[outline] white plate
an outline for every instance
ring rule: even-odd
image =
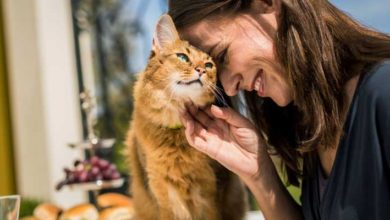
[[[70,184],[64,185],[70,189],[75,190],[82,190],[86,191],[91,190],[91,191],[96,190],[98,190],[110,188],[118,188],[122,186],[124,182],[124,180],[125,179],[122,178],[118,179],[110,181],[104,181],[100,180],[95,182],[79,183],[74,184]]]

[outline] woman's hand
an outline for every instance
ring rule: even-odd
[[[264,147],[260,143],[256,130],[249,120],[229,108],[221,108],[216,106],[212,106],[203,110],[192,105],[187,107],[188,111],[182,113],[182,121],[185,127],[185,135],[191,146],[208,155],[239,176],[247,185],[255,197],[266,219],[304,219],[300,208],[291,197],[280,179],[273,164]],[[261,170],[259,169],[258,158],[261,162]]]
[[[251,122],[230,108],[222,108],[213,105],[205,109],[199,109],[195,106],[191,104],[187,106],[187,110],[180,115],[185,128],[185,134],[189,144],[217,161],[227,168],[241,177],[246,178],[254,178],[258,173],[258,165],[257,156],[259,145],[259,139],[255,128]]]

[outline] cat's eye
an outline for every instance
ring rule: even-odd
[[[189,58],[186,54],[180,53],[178,53],[176,54],[179,60],[183,62],[189,62]]]
[[[213,68],[213,64],[211,62],[207,62],[205,65],[205,68],[212,69]]]

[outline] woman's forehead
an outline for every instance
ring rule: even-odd
[[[210,49],[221,42],[227,34],[224,34],[226,29],[226,25],[217,25],[223,22],[212,22],[209,20],[202,20],[185,28],[180,31],[181,37],[185,40],[189,41],[193,45],[198,48],[199,48],[207,53],[210,53]]]

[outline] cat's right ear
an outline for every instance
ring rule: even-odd
[[[157,24],[153,41],[153,49],[156,53],[157,52],[166,46],[173,43],[177,40],[179,40],[179,35],[172,19],[168,14],[163,14],[160,18]]]

